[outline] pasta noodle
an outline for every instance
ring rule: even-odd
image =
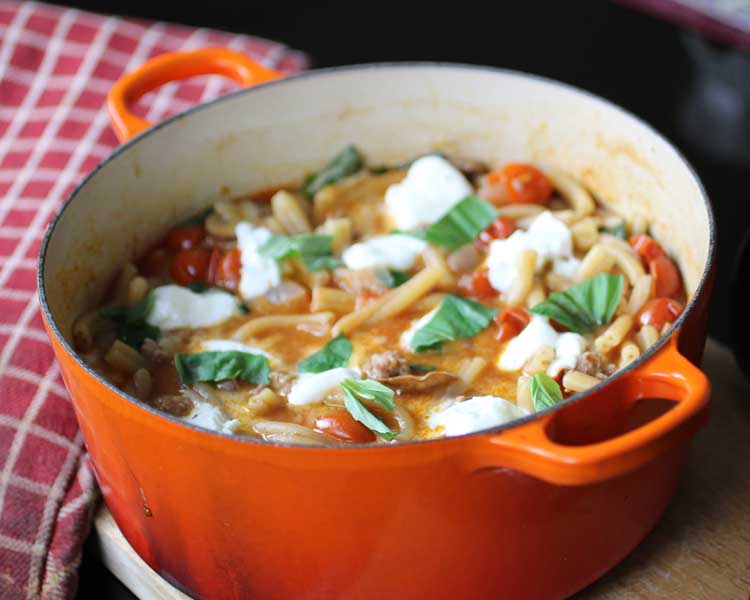
[[[595,209],[595,203],[589,192],[581,185],[572,178],[555,169],[548,169],[547,173],[553,185],[557,190],[569,203],[574,210],[579,214],[584,216],[592,214]]]
[[[576,275],[576,279],[580,281],[591,278],[598,274],[609,272],[615,263],[615,258],[602,243],[598,243],[591,248],[584,258],[580,266]]]
[[[645,352],[648,348],[658,341],[659,335],[659,331],[651,325],[644,325],[636,335],[636,340],[640,348],[641,352]]]
[[[635,285],[636,281],[645,274],[640,258],[628,247],[624,247],[618,244],[614,244],[610,242],[604,242],[604,246],[614,259],[615,263],[620,267],[632,285]]]
[[[632,314],[636,314],[645,304],[650,298],[652,287],[652,279],[651,275],[644,274],[635,282],[628,302],[627,311]]]
[[[332,249],[335,254],[340,254],[345,248],[351,244],[352,238],[352,223],[350,219],[342,217],[343,218],[329,218],[321,225],[316,230],[316,232],[332,236]]]
[[[530,292],[534,282],[534,274],[536,266],[537,254],[535,250],[524,250],[519,255],[516,265],[516,276],[507,297],[507,302],[510,306],[514,306],[522,304]]]
[[[564,388],[571,392],[582,392],[587,390],[601,382],[601,380],[595,377],[591,376],[579,371],[572,370],[565,373],[562,382]]]
[[[313,311],[330,311],[340,315],[351,312],[355,306],[355,299],[353,295],[345,291],[336,288],[320,286],[315,286],[312,290],[312,298],[310,308]]]
[[[553,361],[555,357],[555,350],[550,346],[544,344],[527,362],[523,368],[523,373],[530,376],[542,372],[546,371],[549,366]]]
[[[150,395],[152,386],[152,379],[151,374],[146,368],[140,368],[133,374],[133,382],[135,390],[135,394],[141,401],[147,401]]]
[[[518,220],[519,219],[531,217],[535,217],[542,213],[545,209],[544,207],[537,204],[511,204],[500,207],[498,211],[500,215]]]
[[[271,201],[272,213],[274,218],[278,221],[288,235],[297,235],[311,232],[311,226],[307,215],[301,204],[301,200],[290,192],[282,190],[273,195]]]
[[[294,423],[264,420],[254,422],[252,426],[253,430],[261,436],[264,440],[275,443],[290,444],[312,445],[317,446],[329,446],[333,444],[333,440],[327,436],[310,428]]]
[[[145,359],[138,351],[119,340],[115,340],[111,347],[107,352],[104,357],[105,362],[119,370],[128,373],[134,373],[145,365]]]
[[[317,335],[324,335],[330,328],[330,324],[334,316],[332,312],[325,311],[311,314],[273,315],[258,317],[250,320],[236,330],[233,336],[234,340],[247,341],[260,334],[270,330],[287,327],[304,328],[308,331]]]
[[[141,276],[137,276],[130,280],[128,287],[128,294],[127,303],[131,306],[138,304],[143,300],[149,288],[147,280]]]
[[[628,342],[623,344],[620,351],[620,356],[617,368],[622,369],[635,360],[640,356],[641,352],[637,344],[632,342]]]
[[[520,375],[517,380],[516,397],[516,404],[520,407],[530,412],[535,412],[535,408],[532,399],[530,385],[530,377],[527,375]]]
[[[586,217],[574,224],[571,228],[571,232],[574,246],[576,250],[584,252],[589,250],[599,241],[599,233],[596,221],[593,217]]]
[[[603,333],[595,339],[594,344],[595,349],[602,354],[606,354],[618,346],[623,341],[630,331],[633,325],[633,316],[625,314],[617,317]]]

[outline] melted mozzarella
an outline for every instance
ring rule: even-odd
[[[489,253],[487,260],[488,278],[492,287],[498,291],[508,293],[516,277],[518,256],[525,250],[532,249],[537,253],[536,269],[540,271],[550,260],[571,258],[573,249],[571,232],[563,222],[555,218],[549,211],[545,211],[534,220],[527,231],[517,230],[507,239],[495,240],[490,244]]]
[[[407,235],[385,235],[371,238],[367,240],[353,245],[344,250],[342,258],[347,267],[351,269],[359,269],[375,267],[383,267],[401,270],[408,270],[413,266],[417,257],[427,246],[426,241]]]
[[[462,402],[456,402],[439,408],[427,417],[428,424],[433,430],[442,427],[444,435],[450,437],[469,433],[497,426],[522,417],[529,413],[513,403],[499,397],[491,396],[476,396]]]
[[[574,369],[581,354],[586,350],[587,344],[586,339],[579,334],[570,332],[559,334],[555,347],[555,359],[550,365],[547,370],[547,374],[553,378],[557,376],[560,371]]]
[[[512,371],[519,370],[543,346],[555,347],[558,339],[558,334],[549,324],[547,318],[537,315],[533,315],[528,325],[523,329],[519,335],[509,341],[504,351],[498,359],[497,365],[501,370]]]
[[[218,324],[239,313],[236,298],[230,293],[216,289],[210,289],[202,293],[196,293],[187,288],[176,285],[164,285],[153,290],[155,300],[153,308],[147,317],[147,322],[164,330],[183,328],[201,328]]]
[[[262,355],[268,357],[270,356],[265,350],[247,345],[233,340],[215,339],[201,341],[201,349],[204,351],[216,352],[221,351],[236,351]]]
[[[301,373],[288,394],[288,403],[294,405],[304,405],[322,402],[325,397],[330,393],[336,390],[345,379],[360,379],[361,375],[358,369],[342,367],[316,373]]]
[[[190,414],[182,419],[192,424],[206,429],[230,434],[235,432],[240,423],[238,419],[227,419],[222,412],[220,408],[210,403],[198,401],[194,403],[194,406]]]
[[[553,272],[567,279],[574,280],[581,265],[581,261],[574,257],[558,257],[553,259],[553,264],[552,268]]]
[[[387,189],[385,197],[386,210],[393,219],[399,229],[408,230],[435,222],[459,201],[472,192],[472,188],[461,172],[442,157],[435,155],[429,155],[418,159],[412,163],[405,178],[399,183],[393,184]]]
[[[281,279],[279,266],[276,260],[258,253],[258,248],[271,238],[273,234],[269,229],[262,227],[256,227],[247,222],[239,222],[235,228],[237,243],[241,256],[241,269],[239,291],[244,298],[251,299],[264,294],[271,288],[279,284]]]
[[[439,308],[439,306],[427,313],[417,320],[413,321],[409,328],[400,335],[400,343],[403,348],[410,352],[412,352],[411,340],[416,332],[427,324],[437,312]]]

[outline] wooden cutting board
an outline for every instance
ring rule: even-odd
[[[575,596],[575,600],[645,600],[668,598],[683,600],[750,600],[750,385],[739,372],[729,351],[718,343],[709,340],[703,366],[714,386],[711,422],[697,437],[692,445],[690,459],[682,483],[672,504],[655,530],[631,555],[601,579]],[[125,540],[107,509],[103,506],[94,521],[101,559],[105,566],[142,600],[167,600],[188,598],[161,578],[140,559]]]

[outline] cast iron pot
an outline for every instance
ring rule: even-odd
[[[700,358],[705,340],[706,309],[712,281],[714,224],[711,209],[698,178],[678,152],[647,125],[612,104],[566,85],[525,74],[480,67],[440,64],[368,65],[311,72],[238,91],[151,128],[127,109],[138,96],[169,79],[218,71],[247,84],[276,76],[234,52],[212,49],[162,56],[119,82],[109,97],[115,128],[123,140],[139,133],[94,170],[69,198],[47,232],[40,258],[39,287],[45,319],[106,503],[129,542],[152,568],[187,593],[202,598],[470,598],[553,599],[567,597],[602,575],[633,549],[654,526],[673,495],[691,437],[706,420],[710,383],[692,363]],[[157,240],[170,225],[210,204],[218,195],[244,193],[279,184],[318,167],[349,142],[357,144],[373,163],[394,163],[436,148],[466,156],[554,165],[584,182],[600,200],[627,216],[647,215],[656,238],[677,258],[691,299],[685,312],[662,341],[616,377],[551,409],[503,427],[437,441],[373,447],[318,448],[282,446],[205,431],[156,411],[113,387],[87,367],[71,346],[71,325],[78,314],[97,305],[116,268]]]

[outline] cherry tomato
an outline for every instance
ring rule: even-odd
[[[478,298],[489,298],[497,296],[498,292],[492,287],[488,277],[488,271],[485,267],[476,271],[471,278],[471,293]]]
[[[219,253],[215,258],[212,253],[211,262],[211,267],[209,271],[209,279],[214,285],[232,290],[236,290],[239,286],[241,271],[241,255],[239,249],[234,249],[222,254],[219,250]]]
[[[187,285],[191,283],[202,282],[207,282],[211,256],[211,251],[204,248],[194,248],[181,251],[174,256],[170,268],[170,275],[175,282],[181,285]]]
[[[659,256],[649,262],[649,271],[652,277],[652,294],[656,297],[671,297],[678,293],[681,287],[681,281],[679,273],[673,261],[665,256]]]
[[[651,300],[643,306],[636,316],[636,320],[640,327],[647,325],[651,325],[660,331],[667,322],[674,323],[684,309],[684,306],[679,302],[671,298],[664,297],[660,297]]]
[[[181,251],[190,249],[200,245],[205,238],[205,228],[201,225],[192,225],[194,226],[179,227],[170,231],[165,238],[163,245],[170,253],[177,253]]]
[[[483,231],[479,234],[478,239],[479,243],[484,246],[488,246],[494,239],[507,239],[516,229],[516,224],[515,220],[509,217],[499,217]]]
[[[661,256],[664,256],[664,252],[660,245],[654,239],[647,235],[642,234],[640,235],[635,235],[630,237],[628,241],[630,245],[642,259],[644,267],[648,267],[649,262]]]
[[[551,196],[553,188],[546,176],[539,170],[531,165],[518,163],[511,163],[506,165],[501,169],[488,174],[481,184],[478,192],[480,196],[495,204],[547,204]]]
[[[375,435],[366,427],[357,421],[346,411],[338,411],[323,415],[317,418],[315,424],[315,428],[319,431],[335,439],[352,443],[365,443],[374,441]]]
[[[499,327],[496,339],[501,342],[506,341],[518,335],[528,324],[531,318],[528,312],[522,308],[518,307],[504,310],[495,317],[495,321]]]

